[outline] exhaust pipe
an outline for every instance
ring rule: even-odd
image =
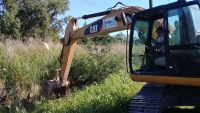
[[[150,10],[153,6],[152,0],[149,0],[149,8]]]

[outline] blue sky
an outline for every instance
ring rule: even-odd
[[[61,15],[57,18],[64,18],[64,16],[69,15],[71,15],[73,17],[82,17],[84,15],[100,12],[105,11],[109,8],[114,6],[117,2],[121,2],[126,5],[131,6],[139,6],[145,8],[149,8],[149,0],[116,0],[69,0],[70,2],[69,6],[70,10],[68,11],[66,11],[64,15]],[[153,6],[157,6],[159,5],[166,4],[177,1],[178,0],[153,0]],[[87,24],[91,23],[97,20],[99,18],[91,18],[93,19],[79,20],[78,19],[78,23],[79,27],[82,27],[85,22],[85,20]],[[119,4],[117,8],[122,7]],[[113,35],[115,35],[114,33]],[[65,26],[64,27],[65,29]]]

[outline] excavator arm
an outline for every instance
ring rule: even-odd
[[[76,18],[72,18],[66,28],[64,39],[63,47],[61,57],[61,68],[60,73],[62,80],[62,86],[66,86],[65,82],[66,84],[67,77],[69,73],[70,67],[74,53],[76,45],[77,39],[83,39],[92,36],[97,35],[104,34],[117,31],[128,29],[130,28],[131,18],[133,17],[134,13],[144,10],[144,8],[138,7],[127,7],[125,8],[116,10],[112,10],[108,12],[110,14],[108,14],[102,18],[92,23],[81,28],[78,28],[77,20]],[[126,21],[126,18],[129,18],[129,21]],[[82,16],[85,17],[87,16]]]
[[[60,62],[60,68],[56,70],[57,74],[55,79],[46,81],[43,85],[42,94],[46,97],[50,96],[50,91],[53,89],[57,88],[66,87],[70,84],[67,80],[69,74],[70,68],[74,54],[78,38],[79,39],[83,39],[91,36],[109,33],[118,31],[123,30],[129,29],[133,17],[135,13],[145,10],[144,8],[136,6],[127,6],[122,8],[113,10],[114,9],[109,9],[108,11],[87,15],[85,15],[81,18],[85,19],[100,16],[105,16],[92,23],[81,28],[78,27],[78,22],[76,18],[72,18],[69,22],[66,28],[65,33],[63,45]],[[138,32],[142,32],[144,28],[136,28],[134,29]]]
[[[145,10],[144,8],[136,6],[127,6],[122,8],[113,10],[114,9],[109,9],[108,11],[87,15],[85,15],[81,18],[85,19],[100,16],[105,16],[92,23],[81,28],[78,27],[78,23],[77,18],[73,18],[71,19],[66,27],[63,45],[60,62],[60,68],[56,70],[56,76],[54,80],[47,80],[43,85],[42,90],[42,94],[46,97],[50,96],[50,91],[53,89],[62,87],[66,87],[69,85],[69,81],[67,81],[68,76],[69,74],[70,68],[74,54],[78,38],[79,39],[83,39],[91,36],[109,33],[117,31],[129,29],[131,21],[135,13],[139,12],[140,11]]]

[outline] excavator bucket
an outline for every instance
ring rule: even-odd
[[[61,79],[60,74],[60,70],[62,69],[58,68],[60,69],[56,69],[56,75],[55,79],[51,80],[49,80],[45,81],[42,85],[42,89],[41,93],[43,97],[48,98],[50,97],[50,94],[52,90],[58,99],[60,96],[61,95],[65,95],[66,93],[67,86],[69,86],[70,82],[68,81],[66,81],[66,86],[62,86],[62,83],[60,77]]]

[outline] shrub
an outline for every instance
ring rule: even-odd
[[[109,74],[116,73],[121,69],[123,59],[123,55],[121,54],[116,53],[112,53],[111,49],[111,45],[102,46],[88,45],[89,46],[85,46],[86,50],[88,51],[87,54],[81,56],[75,54],[72,65],[70,70],[70,74],[69,78],[73,86],[74,85],[80,87],[86,85],[96,82],[99,83],[106,78]]]

